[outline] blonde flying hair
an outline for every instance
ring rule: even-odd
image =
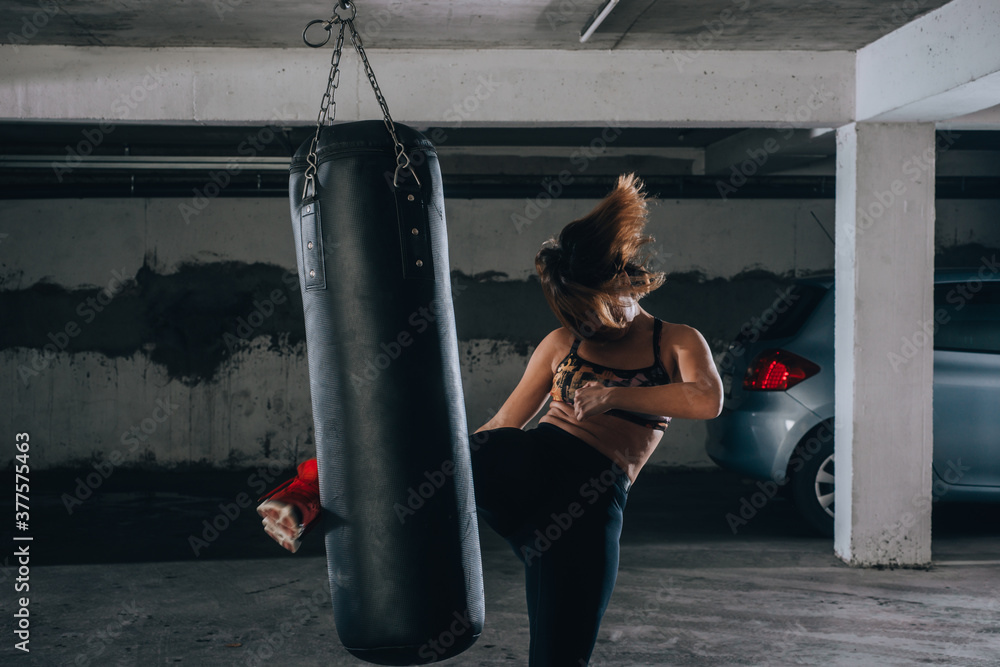
[[[643,233],[648,217],[647,198],[642,181],[634,173],[619,176],[616,187],[587,215],[566,225],[558,236],[545,242],[535,258],[535,264],[546,300],[561,324],[579,337],[601,339],[606,332],[623,329],[627,324],[626,311],[628,297],[640,299],[663,284],[664,273],[650,271],[645,267],[646,257],[641,254],[643,247],[655,239]]]

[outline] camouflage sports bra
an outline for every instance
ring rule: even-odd
[[[592,381],[597,381],[608,387],[638,387],[664,385],[671,381],[660,359],[659,342],[662,326],[662,321],[655,317],[653,336],[654,364],[646,368],[630,370],[615,369],[593,363],[578,356],[578,350],[581,340],[576,338],[569,352],[559,364],[556,369],[550,394],[554,400],[572,404],[574,395],[577,389]],[[619,417],[651,429],[664,431],[672,417],[651,415],[617,409],[611,409],[604,414]]]

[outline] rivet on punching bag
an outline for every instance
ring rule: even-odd
[[[434,146],[416,130],[393,122],[372,78],[386,120],[328,125],[332,118],[322,112],[315,136],[300,147],[291,164],[289,189],[291,214],[304,311],[310,383],[332,605],[339,638],[348,651],[366,661],[388,665],[424,664],[453,657],[472,645],[481,633],[485,609],[478,530],[452,298],[440,168]],[[327,91],[331,99],[346,24],[354,45],[368,67],[352,18],[335,18],[341,27]]]

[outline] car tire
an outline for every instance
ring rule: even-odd
[[[793,454],[796,470],[790,473],[789,493],[796,509],[811,527],[825,537],[834,537],[834,468],[832,426],[821,425],[803,439]]]

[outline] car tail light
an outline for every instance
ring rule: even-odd
[[[775,349],[762,352],[749,367],[743,381],[743,388],[747,390],[768,391],[783,391],[788,389],[819,372],[821,368],[814,363],[798,355],[784,350]]]

